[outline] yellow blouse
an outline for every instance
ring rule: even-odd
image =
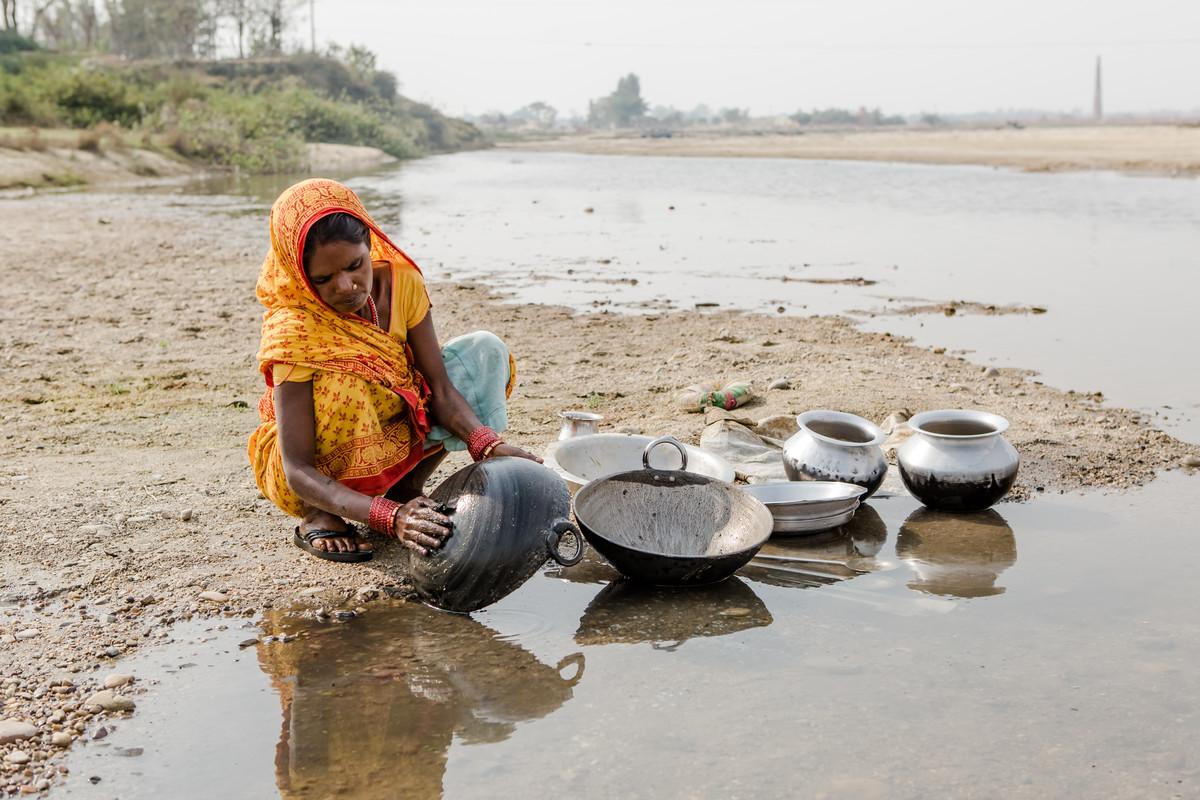
[[[408,331],[423,320],[431,307],[425,287],[422,274],[414,269],[395,269],[393,265],[388,265],[392,275],[391,288],[391,317],[387,333],[400,342],[406,342]],[[272,365],[272,380],[275,385],[285,382],[306,382],[312,380],[315,370],[305,367],[277,363]]]

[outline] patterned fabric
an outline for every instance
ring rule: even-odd
[[[258,406],[262,423],[250,438],[248,450],[260,491],[285,512],[299,517],[301,502],[288,487],[279,455],[272,387],[272,365],[287,364],[315,370],[313,387],[316,428],[316,468],[359,493],[381,495],[421,460],[429,424],[426,414],[429,389],[414,366],[411,352],[405,344],[357,315],[341,314],[324,303],[307,279],[301,261],[305,237],[313,222],[331,213],[346,212],[363,221],[371,230],[371,260],[391,262],[393,270],[419,268],[381,232],[352,191],[334,181],[315,179],[298,183],[279,196],[271,211],[271,247],[261,270],[255,294],[266,308],[258,359],[268,387]],[[393,318],[403,319],[401,309],[393,309]]]
[[[676,394],[674,400],[680,409],[690,412],[699,412],[709,406],[731,410],[747,402],[753,395],[752,385],[747,381],[737,380],[723,385],[715,382],[709,386],[693,385]]]

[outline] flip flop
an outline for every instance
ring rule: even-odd
[[[343,538],[347,537],[361,538],[356,526],[351,525],[344,531],[335,531],[320,529],[310,530],[302,535],[298,525],[295,530],[294,542],[297,547],[321,559],[339,562],[364,562],[370,560],[373,556],[373,551],[363,551],[359,550],[344,552],[323,550],[312,545],[313,541],[317,539]]]

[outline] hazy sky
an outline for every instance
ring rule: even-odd
[[[1102,56],[1105,111],[1200,110],[1200,0],[1002,0],[549,0],[313,0],[318,43],[362,44],[377,54],[380,66],[398,75],[404,94],[452,114],[511,111],[538,100],[551,104],[563,115],[586,112],[588,101],[613,92],[619,77],[633,71],[640,79],[644,99],[687,111],[696,105],[749,108],[754,115],[783,114],[815,107],[879,107],[886,113],[952,113],[1006,109],[1091,110],[1096,56]],[[308,40],[307,3],[295,20]]]

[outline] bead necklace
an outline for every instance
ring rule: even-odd
[[[371,318],[372,324],[378,326],[379,320],[377,310],[373,300],[368,293],[368,303],[370,308],[371,314]]]

